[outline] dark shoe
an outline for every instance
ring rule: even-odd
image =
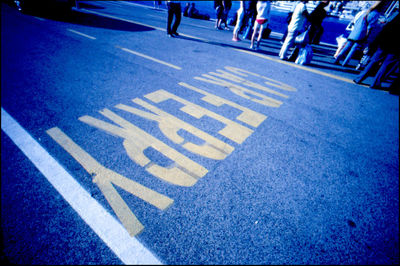
[[[355,79],[353,79],[353,82],[357,84],[361,84],[361,81],[359,81]]]
[[[178,36],[180,35],[176,32],[173,32],[172,35]]]
[[[374,85],[374,86],[371,85],[370,87],[371,89],[382,90],[382,87],[378,85]]]

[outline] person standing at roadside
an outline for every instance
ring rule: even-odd
[[[232,6],[232,0],[223,0],[223,8],[224,6],[222,21],[221,25],[223,22],[225,25],[224,29],[226,30],[230,30],[229,29],[227,22],[229,12]]]
[[[223,1],[221,0],[214,0],[214,7],[216,14],[216,21],[215,28],[219,30],[222,30],[221,24],[222,22],[224,10]]]
[[[257,14],[257,0],[251,0],[244,2],[248,5],[246,5],[246,9],[244,21],[243,35],[243,39],[247,39],[251,40],[251,37],[253,33],[253,29]]]
[[[400,43],[399,38],[393,38],[393,33],[400,31],[400,15],[398,14],[395,18],[386,24],[382,30],[370,45],[370,49],[376,50],[369,63],[365,68],[353,81],[358,84],[368,77],[368,75],[372,72],[374,67],[381,62],[382,63],[372,82],[370,86],[371,88],[380,89],[382,81],[399,67],[400,63]]]
[[[235,27],[233,31],[233,36],[232,41],[240,41],[239,34],[241,28],[243,24],[245,14],[246,10],[246,5],[245,1],[240,1],[240,6],[238,10],[237,11],[237,19]]]
[[[181,20],[181,6],[180,1],[166,1],[166,3],[168,10],[167,29],[167,35],[170,37],[174,37],[179,36],[177,30]],[[175,18],[174,23],[171,29],[172,20],[173,22],[174,16]]]
[[[290,10],[287,15],[286,20],[287,25],[289,25],[291,21],[292,16],[295,8],[297,4],[294,5],[293,4]],[[283,44],[286,38],[288,32],[288,28],[286,25],[285,31],[280,41]]]
[[[251,41],[250,49],[258,49],[262,37],[262,33],[263,31],[268,25],[270,18],[271,3],[268,1],[258,1],[257,4],[257,15],[252,36]],[[255,47],[254,44],[255,39],[258,29],[258,27],[260,27],[258,34],[258,36]]]
[[[161,3],[161,1],[159,0],[157,1],[153,1],[154,3],[154,8],[156,9],[160,9]]]
[[[375,27],[378,21],[380,15],[379,10],[382,6],[383,0],[382,2],[378,2],[368,9],[360,11],[356,16],[354,20],[354,25],[353,29],[347,38],[347,40],[344,46],[340,51],[334,60],[334,64],[339,64],[340,60],[345,56],[346,56],[345,60],[343,61],[342,66],[346,66],[347,65],[358,48],[362,46],[365,42],[367,38],[373,27]]]
[[[294,46],[295,39],[297,35],[303,31],[305,22],[308,20],[310,16],[308,12],[306,6],[306,2],[307,4],[308,0],[301,0],[296,6],[292,15],[290,23],[288,26],[288,33],[282,46],[280,51],[279,56],[281,60],[286,60],[288,59],[287,54],[289,49]]]
[[[323,32],[322,22],[327,15],[325,8],[329,3],[329,1],[321,1],[313,11],[311,12],[310,17],[310,21],[311,25],[309,33],[310,43],[315,44],[319,44],[320,38]]]

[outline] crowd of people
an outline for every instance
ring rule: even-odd
[[[332,63],[338,65],[344,59],[342,66],[349,67],[350,60],[354,58],[357,51],[364,50],[363,62],[357,65],[358,70],[362,64],[361,72],[354,80],[358,85],[370,75],[375,75],[370,87],[380,89],[383,81],[389,81],[391,89],[399,90],[400,45],[398,39],[392,37],[394,32],[400,32],[398,12],[393,12],[393,16],[387,17],[383,26],[379,19],[384,11],[386,1],[378,1],[371,6],[366,5],[354,18],[351,24],[351,31],[345,39],[344,44],[340,45],[333,57]],[[282,45],[279,54],[279,59],[296,62],[300,64],[306,64],[310,62],[312,57],[312,44],[318,44],[324,31],[322,23],[327,16],[326,9],[331,1],[320,1],[310,14],[307,9],[307,0],[301,0],[296,3],[288,14],[287,21],[287,28],[281,40]],[[250,39],[250,49],[259,50],[261,39],[268,37],[271,31],[269,27],[271,10],[271,1],[250,0],[248,1],[240,1],[240,5],[234,16],[234,25],[232,41],[236,42],[246,39]],[[216,17],[215,28],[219,30],[229,30],[227,19],[232,6],[232,0],[214,0],[214,6]],[[178,36],[177,29],[181,18],[180,1],[166,1],[168,10],[167,34],[172,37]],[[196,18],[209,19],[195,9],[194,3],[188,3],[184,10],[184,16]],[[175,21],[171,28],[172,16],[175,16]],[[395,78],[390,80],[391,75]]]

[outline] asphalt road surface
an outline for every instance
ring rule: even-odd
[[[216,31],[213,22],[182,17],[178,38],[168,38],[166,32],[166,12],[128,2],[89,1],[65,15],[23,14],[2,2],[1,8],[1,220],[3,246],[2,260],[21,264],[399,264],[399,100],[397,95],[353,83],[355,60],[346,68],[332,64],[335,47],[315,45],[312,65],[302,66],[278,59],[281,35],[273,32],[268,40],[263,40],[259,51],[249,50],[250,41],[232,42],[232,31]]]

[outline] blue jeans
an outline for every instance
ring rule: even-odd
[[[298,36],[299,32],[300,31],[296,30],[294,31],[288,31],[288,33],[282,46],[279,55],[280,59],[287,60],[287,54],[290,48],[294,46],[295,44],[295,38]]]
[[[355,81],[358,83],[362,82],[366,78],[367,78],[373,67],[377,63],[383,60],[382,64],[375,76],[373,81],[370,87],[380,87],[382,82],[387,76],[389,74],[393,71],[399,66],[400,60],[400,56],[388,53],[379,48],[378,49],[371,58],[370,62],[360,74],[356,77]]]
[[[335,63],[338,63],[345,55],[350,48],[352,48],[351,49],[344,60],[342,65],[344,66],[348,64],[348,63],[351,59],[353,55],[361,44],[358,43],[352,40],[347,40],[346,44],[345,45],[336,58]]]
[[[181,20],[181,4],[179,3],[168,3],[168,10],[167,29],[167,34],[176,33]],[[174,15],[175,16],[175,20],[174,23],[171,29],[171,25],[173,20]]]

